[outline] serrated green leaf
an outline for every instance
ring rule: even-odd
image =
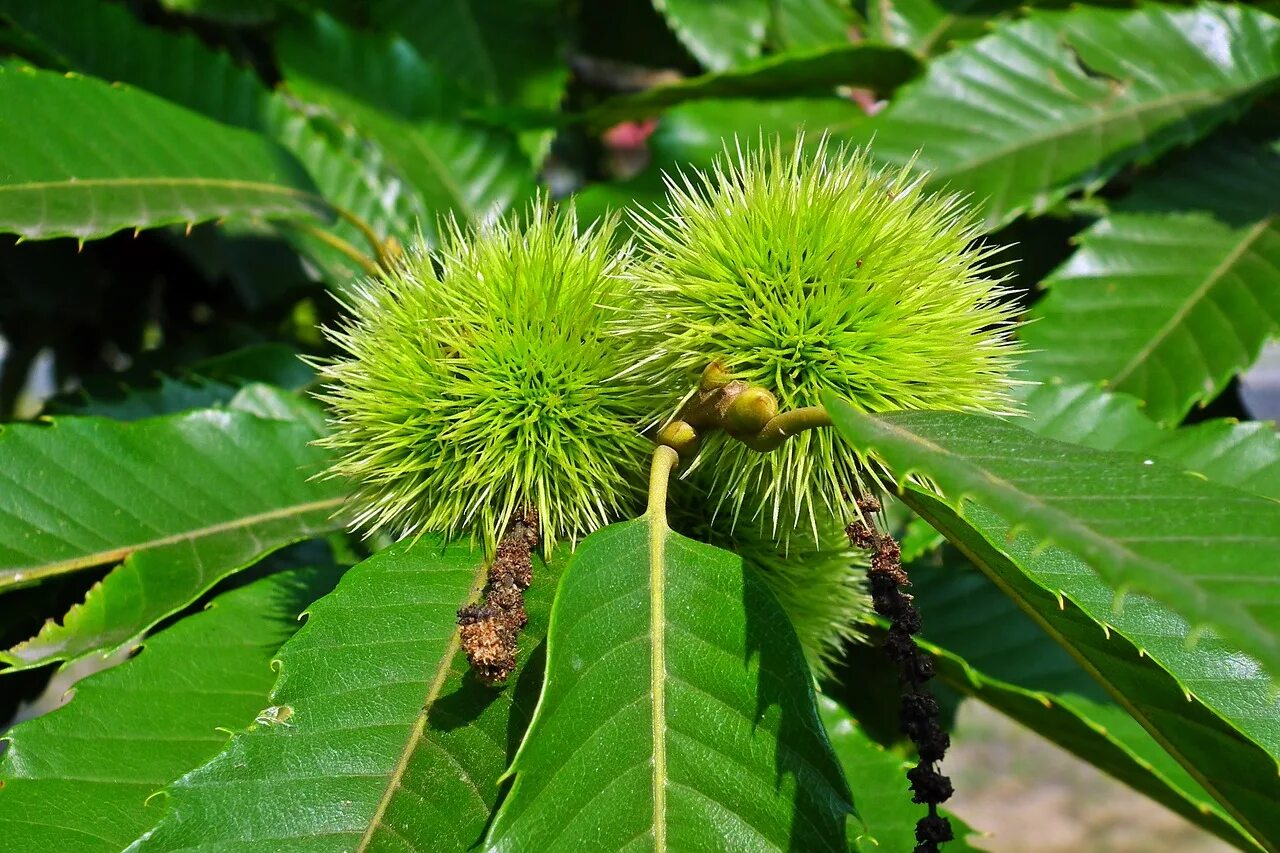
[[[993,34],[936,59],[920,81],[903,88],[860,138],[874,138],[875,155],[889,164],[914,164],[931,172],[933,183],[974,197],[988,227],[995,228],[1026,212],[1041,214],[1075,190],[1098,187],[1129,162],[1149,160],[1172,147],[1194,141],[1225,120],[1238,116],[1254,98],[1280,81],[1280,20],[1248,7],[1205,2],[1188,9],[1149,4],[1132,11],[1081,7],[1064,14],[1043,13],[997,29]]]
[[[386,163],[384,154],[366,139],[306,116],[283,95],[269,91],[251,70],[239,67],[228,55],[213,51],[191,33],[172,33],[142,24],[122,6],[90,0],[67,0],[56,5],[1,0],[0,12],[60,57],[63,67],[139,87],[223,123],[262,133],[289,150],[305,168],[326,201],[363,221],[380,237],[410,234],[424,211],[424,203]],[[349,258],[321,240],[289,231],[337,284],[344,284],[359,270]],[[324,230],[361,251],[368,251],[366,236],[352,223],[342,219],[327,224]]]
[[[607,100],[587,114],[590,120],[601,125],[656,114],[664,109],[687,101],[722,98],[764,98],[774,96],[793,98],[807,94],[828,94],[839,85],[861,86],[883,92],[889,91],[915,74],[920,66],[911,55],[897,48],[868,43],[813,48],[768,57],[721,72],[711,73]]]
[[[487,573],[482,552],[459,545],[444,548],[427,539],[391,546],[349,570],[333,593],[311,607],[306,626],[279,651],[279,677],[269,702],[290,709],[289,726],[257,727],[236,735],[222,754],[169,786],[170,804],[163,821],[133,846],[140,850],[190,849],[194,847],[344,850],[390,847],[426,851],[465,850],[479,841],[498,795],[498,781],[531,712],[542,670],[538,647],[545,630],[559,569],[535,559],[533,583],[525,595],[529,621],[521,637],[521,668],[505,688],[489,687],[472,675],[458,641],[456,611],[476,596]]]
[[[709,69],[719,71],[756,58],[760,55],[769,23],[769,6],[767,0],[654,0],[654,6],[665,18],[670,28],[693,56]]]
[[[327,464],[325,452],[309,444],[319,435],[313,422],[266,420],[231,409],[207,410],[125,424],[98,418],[62,418],[47,426],[8,425],[0,433],[0,456],[6,460],[0,515],[0,590],[35,583],[44,578],[124,560],[60,624],[48,622],[38,636],[0,656],[13,667],[28,668],[121,645],[200,596],[222,578],[249,565],[275,549],[334,529],[345,490],[340,483],[312,478]]]
[[[916,843],[914,834],[916,823],[925,812],[925,807],[912,802],[912,794],[905,773],[913,764],[875,742],[848,712],[828,697],[819,697],[818,706],[828,736],[852,789],[862,828],[852,826],[856,821],[850,820],[851,849],[863,853],[888,853],[913,849]],[[962,853],[976,850],[967,843],[967,837],[973,832],[960,818],[944,811],[952,826],[954,839],[944,847],[950,853]]]
[[[869,416],[830,395],[825,401],[837,429],[861,451],[879,457],[900,478],[919,473],[935,483],[954,505],[969,496],[1005,517],[1012,525],[1074,552],[1117,589],[1148,595],[1184,616],[1194,629],[1211,628],[1256,658],[1272,674],[1280,672],[1280,589],[1274,583],[1274,566],[1280,564],[1280,503],[1206,482],[1161,460],[1128,453],[1105,452],[1041,438],[1011,423],[979,415],[936,412],[903,412]]]
[[[988,579],[972,568],[959,565],[951,551],[941,567],[916,563],[909,567],[916,603],[925,625],[921,645],[935,656],[940,678],[952,688],[987,703],[1037,733],[1226,840],[1252,846],[1247,837],[1203,789],[1128,711],[1113,702],[1091,672],[1109,688],[1126,692],[1166,739],[1193,730],[1186,720],[1206,721],[1216,737],[1225,728],[1202,710],[1175,718],[1182,726],[1163,725],[1162,717],[1145,711],[1153,700],[1162,696],[1181,700],[1177,685],[1150,660],[1140,660],[1135,648],[1118,639],[1108,643],[1104,629],[1072,606],[1069,610],[1012,565],[983,563]],[[1234,748],[1220,759],[1222,767],[1244,763],[1260,766],[1257,751],[1228,738]],[[986,550],[970,549],[980,557]]]
[[[146,801],[154,792],[215,754],[227,741],[226,727],[243,727],[268,706],[267,697],[275,675],[269,663],[279,647],[298,627],[298,613],[337,582],[336,567],[299,569],[275,574],[215,598],[205,611],[186,618],[147,640],[140,654],[111,669],[77,682],[71,704],[13,728],[4,737],[10,742],[0,765],[0,835],[7,850],[119,851],[160,818],[164,804]]]
[[[1152,418],[1176,424],[1194,404],[1212,400],[1232,377],[1253,363],[1265,342],[1280,324],[1280,144],[1256,145],[1226,139],[1200,148],[1144,187],[1077,238],[1081,247],[1044,282],[1050,293],[1032,309],[1037,321],[1020,330],[1030,347],[1028,366],[1035,377],[1102,382],[1143,399]]]
[[[514,780],[487,840],[488,849],[571,849],[620,850],[636,844],[657,849],[844,849],[848,794],[816,713],[811,679],[793,630],[774,598],[737,556],[673,533],[662,515],[652,509],[645,518],[604,528],[582,542],[565,572],[551,617],[546,680],[536,713],[510,771]]]
[[[362,34],[347,29],[321,14],[283,32],[277,46],[288,89],[304,100],[328,109],[339,119],[350,122],[361,134],[375,141],[386,153],[389,163],[410,181],[423,200],[426,213],[420,225],[429,240],[434,235],[438,217],[452,213],[464,220],[480,220],[495,214],[533,192],[532,169],[510,134],[463,120],[460,114],[465,102],[450,81],[446,81],[403,40]]]
[[[0,97],[6,105],[0,124],[0,229],[32,240],[66,236],[84,239],[104,236],[123,229],[196,222],[225,217],[326,218],[330,210],[303,168],[285,149],[257,135],[225,126],[138,90],[106,84],[97,80],[28,69],[0,69]],[[64,121],[67,115],[77,116],[74,125]]]
[[[1027,417],[1025,423],[1039,435],[1103,450],[1122,450],[1155,454],[1225,485],[1280,500],[1280,437],[1273,424],[1216,419],[1174,429],[1160,427],[1142,413],[1140,400],[1127,394],[1107,392],[1095,386],[1083,384],[1067,385],[1043,384],[1030,389],[1023,399]]]
[[[937,528],[1097,679],[1109,692],[1257,842],[1271,851],[1280,845],[1280,818],[1274,808],[1280,789],[1276,760],[1216,714],[1163,669],[1145,649],[1128,642],[1077,604],[1073,593],[1069,605],[1055,597],[1060,586],[1046,586],[1044,578],[1084,585],[1092,572],[1077,559],[1059,548],[1039,549],[1031,536],[1014,534],[1005,520],[982,506],[967,503],[963,520],[942,502],[922,492],[910,490],[903,497]],[[1207,675],[1197,686],[1220,697],[1231,697],[1242,682],[1247,687],[1261,675],[1247,658],[1220,655],[1213,644],[1200,656],[1198,665]],[[1142,599],[1132,597],[1124,609],[1141,624],[1159,628],[1151,637],[1163,636],[1163,647],[1186,642],[1185,623],[1161,624],[1168,611],[1146,607]],[[1151,760],[1156,772],[1176,785],[1176,778]],[[1193,804],[1195,792],[1177,785]],[[1186,813],[1164,796],[1158,799]],[[1134,752],[1150,762],[1145,749]],[[1158,793],[1144,785],[1141,789],[1154,796]],[[1182,657],[1192,657],[1184,644]]]

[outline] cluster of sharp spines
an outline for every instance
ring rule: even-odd
[[[1007,413],[1015,348],[1008,333],[1014,317],[975,224],[957,196],[927,194],[911,169],[879,170],[867,151],[802,140],[790,151],[779,141],[727,152],[710,170],[669,177],[667,205],[633,212],[634,237],[626,240],[615,216],[579,230],[573,206],[538,198],[524,215],[474,228],[446,222],[434,252],[419,246],[397,256],[378,277],[357,285],[344,300],[350,319],[327,333],[344,355],[320,365],[334,430],[322,442],[339,453],[333,473],[353,482],[351,516],[356,527],[403,537],[428,533],[479,538],[492,552],[498,535],[519,507],[536,509],[544,551],[641,510],[651,434],[697,393],[700,372],[714,362],[786,411],[816,406],[826,390],[867,411],[925,408]],[[764,454],[729,429],[694,437],[699,452],[684,460],[682,475],[706,494],[716,525],[770,541],[798,573],[830,563],[823,532],[858,516],[851,497],[879,484],[884,474],[827,429],[805,431]],[[789,604],[816,665],[840,635],[829,622],[849,624],[865,608],[860,591],[840,596],[840,613],[832,613],[823,584],[815,583]],[[848,574],[830,570],[821,575],[840,585]],[[800,624],[804,618],[828,621],[819,631]]]

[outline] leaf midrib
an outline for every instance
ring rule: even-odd
[[[6,568],[0,571],[0,590],[14,585],[109,563],[119,562],[136,553],[185,541],[192,541],[278,519],[341,507],[346,497],[337,497],[283,507],[153,539],[82,555],[69,559],[27,567]]]
[[[1274,223],[1271,217],[1259,222],[1242,234],[1239,242],[1208,275],[1205,280],[1183,303],[1174,314],[1128,362],[1114,374],[1111,380],[1113,386],[1121,383],[1165,341],[1182,322],[1194,307],[1198,306],[1210,291]]]
[[[429,714],[451,672],[455,658],[461,647],[460,630],[455,628],[437,666],[422,706],[415,720],[413,729],[387,782],[377,807],[356,848],[357,853],[366,853],[378,829],[382,827],[386,812],[394,796],[401,786],[405,773],[425,734]],[[475,597],[474,591],[484,583],[489,567],[488,561],[482,561],[469,589],[468,599]]]
[[[322,208],[327,207],[327,202],[317,195],[285,185],[236,179],[165,177],[143,178],[94,178],[82,179],[70,177],[56,181],[34,181],[0,185],[0,193],[46,190],[89,189],[106,187],[147,188],[195,187],[251,190],[262,193],[296,198]]]

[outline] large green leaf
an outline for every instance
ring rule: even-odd
[[[1041,438],[1016,425],[986,416],[936,412],[905,412],[868,416],[831,396],[825,401],[837,428],[860,450],[883,460],[901,479],[917,473],[934,482],[955,505],[968,496],[1002,515],[1014,526],[1077,554],[1117,589],[1148,595],[1184,616],[1196,632],[1211,628],[1262,663],[1273,676],[1280,671],[1280,588],[1274,584],[1274,566],[1280,564],[1280,503],[1207,482],[1157,458],[1127,453],[1105,452]]]
[[[876,743],[849,713],[828,697],[819,697],[819,710],[834,751],[852,788],[862,828],[850,826],[851,849],[864,853],[888,853],[914,849],[916,823],[925,813],[925,807],[913,802],[906,772],[914,763]],[[947,853],[961,853],[975,850],[966,840],[973,831],[953,814],[948,814],[955,840],[946,844]]]
[[[537,711],[510,771],[515,779],[489,834],[488,847],[499,850],[548,849],[620,850],[633,845],[658,849],[844,849],[848,794],[816,713],[811,678],[791,626],[772,595],[735,555],[675,534],[652,508],[648,517],[598,530],[580,545],[561,582],[551,619],[546,679]]]
[[[1178,725],[1164,725],[1164,716],[1147,712],[1152,700],[1161,696],[1183,702],[1178,686],[1149,659],[1139,659],[1135,647],[1117,638],[1109,642],[1105,631],[1073,606],[1064,605],[1013,566],[995,561],[982,565],[991,578],[963,565],[948,551],[943,566],[915,563],[909,568],[917,605],[924,622],[923,647],[936,656],[940,679],[955,689],[983,701],[1037,733],[1225,839],[1239,844],[1243,834],[1211,797],[1130,712],[1111,701],[1103,686],[1131,694],[1139,713],[1147,715],[1166,740],[1186,732],[1200,736],[1188,719],[1209,727],[1215,741],[1232,743],[1232,749],[1212,759],[1224,773],[1233,766],[1267,767],[1257,750],[1222,732],[1227,728],[1201,709],[1172,717]],[[1212,777],[1210,765],[1200,769]]]
[[[141,653],[127,662],[76,683],[74,700],[65,707],[17,726],[5,735],[10,742],[0,765],[0,835],[7,850],[119,851],[160,818],[164,805],[146,800],[156,791],[215,754],[226,743],[226,727],[243,727],[268,706],[267,697],[275,675],[269,663],[279,647],[298,627],[297,615],[338,580],[335,567],[298,569],[275,574],[217,597],[205,611],[186,618],[147,640]]]
[[[122,561],[60,625],[49,621],[37,637],[0,655],[0,660],[17,667],[28,668],[122,645],[203,594],[219,580],[251,564],[274,549],[334,529],[344,490],[340,483],[312,478],[325,466],[326,454],[309,443],[319,435],[313,419],[300,414],[294,421],[268,420],[239,411],[233,406],[124,424],[99,418],[59,418],[47,426],[9,425],[0,434],[0,455],[6,460],[0,500],[0,591],[61,574]],[[260,405],[257,393],[245,403]]]
[[[465,102],[461,94],[403,40],[356,33],[323,15],[284,30],[277,45],[288,89],[303,100],[324,107],[379,145],[394,168],[408,179],[422,199],[427,212],[421,224],[425,235],[433,237],[438,216],[453,213],[461,219],[480,220],[499,212],[533,191],[532,169],[512,135],[462,119],[461,112]]]
[[[1059,580],[1085,582],[1091,573],[1079,560],[1059,548],[1041,549],[1033,536],[1017,535],[1003,519],[981,506],[966,503],[963,519],[942,502],[923,492],[908,490],[904,497],[1099,681],[1108,691],[1204,789],[1214,796],[1242,827],[1267,849],[1280,849],[1280,816],[1273,807],[1280,795],[1280,781],[1275,760],[1206,705],[1160,666],[1155,658],[1076,604],[1077,599],[1057,592]],[[1249,678],[1257,679],[1256,665],[1242,656],[1221,656],[1211,648],[1202,658],[1201,667],[1208,675],[1196,685],[1208,694],[1229,698],[1243,682],[1248,703]],[[1197,794],[1118,727],[1121,742],[1139,759],[1151,762],[1153,774],[1165,779],[1190,802],[1181,807],[1139,780],[1125,780],[1184,813]],[[1158,624],[1164,610],[1148,610],[1143,599],[1131,596],[1123,610],[1149,625]],[[1185,641],[1185,623],[1164,624],[1164,647]],[[1255,669],[1242,678],[1239,669]],[[1084,713],[1096,718],[1097,708]],[[1183,658],[1193,654],[1183,646]],[[1116,773],[1116,764],[1103,767]],[[1079,700],[1071,701],[1078,712]]]
[[[459,644],[455,613],[483,586],[486,568],[482,552],[427,540],[391,546],[349,570],[334,592],[311,607],[306,626],[279,651],[279,676],[270,703],[289,710],[289,726],[259,727],[237,734],[221,754],[169,787],[170,803],[164,820],[135,846],[145,851],[197,847],[344,850],[390,847],[426,851],[465,850],[479,841],[498,795],[498,782],[532,711],[542,670],[538,646],[545,631],[558,570],[537,560],[526,602],[530,620],[521,637],[521,668],[506,688],[489,687],[471,674]]]
[[[122,229],[195,222],[224,217],[326,217],[329,209],[304,169],[285,149],[255,134],[222,125],[143,92],[95,80],[28,69],[0,69],[0,97],[7,107],[0,116],[0,229],[32,239],[70,236],[84,239],[103,236]]]
[[[711,73],[606,101],[589,113],[589,119],[604,126],[625,119],[648,116],[680,103],[693,100],[717,98],[761,98],[775,96],[794,98],[807,94],[828,94],[838,85],[860,86],[886,92],[908,79],[918,70],[919,65],[911,55],[897,48],[868,43],[820,47],[768,57],[721,72]]]
[[[0,12],[58,56],[63,66],[108,80],[128,83],[224,123],[265,134],[290,151],[305,168],[327,202],[366,223],[380,238],[411,233],[424,209],[423,201],[385,162],[385,155],[367,139],[308,117],[283,95],[269,91],[251,70],[237,66],[228,55],[213,51],[191,33],[173,33],[144,25],[121,6],[96,0],[67,0],[56,5],[0,0]],[[358,269],[351,260],[320,239],[298,235],[308,254],[322,265],[336,283],[345,283]],[[323,231],[362,251],[368,251],[366,236],[350,221],[339,219],[326,225]]]
[[[1028,364],[1037,377],[1101,381],[1143,399],[1152,418],[1177,423],[1194,403],[1212,400],[1232,377],[1254,362],[1263,344],[1280,325],[1280,144],[1256,145],[1226,139],[1195,150],[1079,236],[1080,249],[1045,281],[1050,293],[1032,311],[1037,320],[1021,330],[1031,349]]]
[[[974,196],[989,227],[999,226],[1024,212],[1041,213],[1073,191],[1099,186],[1130,161],[1150,159],[1172,147],[1194,141],[1220,123],[1240,114],[1254,97],[1272,87],[1280,76],[1280,20],[1246,6],[1201,3],[1190,9],[1148,5],[1135,10],[1077,8],[1066,14],[1036,14],[932,61],[923,80],[902,89],[862,139],[874,136],[876,156],[891,164],[906,164],[918,155],[916,166],[932,171],[934,183]]]

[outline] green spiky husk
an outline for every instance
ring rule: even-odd
[[[419,245],[395,269],[360,285],[344,302],[351,319],[327,333],[344,357],[321,364],[333,430],[322,443],[339,454],[332,472],[353,482],[351,505],[355,527],[405,537],[431,531],[451,538],[466,533],[481,538],[490,549],[516,509],[532,505],[538,512],[544,549],[549,553],[556,540],[574,539],[641,508],[648,444],[638,430],[663,403],[659,390],[638,377],[616,377],[642,357],[637,341],[612,337],[607,328],[617,312],[634,311],[634,296],[627,280],[617,275],[628,263],[628,247],[616,247],[614,220],[602,221],[579,235],[573,209],[558,211],[539,199],[524,217],[474,230],[447,227],[435,257]]]
[[[721,158],[710,171],[670,180],[667,208],[636,215],[636,230],[645,261],[630,272],[644,298],[638,311],[622,319],[623,335],[662,340],[658,353],[635,372],[650,382],[686,389],[712,360],[723,360],[735,376],[772,390],[783,410],[820,405],[822,390],[833,391],[863,411],[934,409],[1005,413],[1015,409],[1008,394],[1017,350],[1010,334],[1015,314],[990,266],[990,251],[973,246],[979,231],[959,198],[926,193],[909,170],[880,171],[864,149],[829,149],[823,139],[812,156],[784,151],[779,142]],[[709,436],[697,464],[708,469],[716,502],[734,518],[766,518],[776,532],[805,527],[817,537],[820,518],[857,518],[856,500],[878,477],[831,429],[797,435],[769,454],[760,454],[721,434]]]

